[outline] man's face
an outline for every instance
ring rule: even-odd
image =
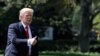
[[[30,25],[32,21],[32,16],[34,15],[30,12],[25,12],[21,17],[21,22],[22,20],[24,24],[29,25]]]

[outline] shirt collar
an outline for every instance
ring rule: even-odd
[[[25,29],[26,25],[21,21],[22,24]],[[28,27],[29,29],[29,24]]]

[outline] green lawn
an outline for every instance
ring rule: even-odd
[[[2,55],[0,55],[0,56],[4,56]]]
[[[70,52],[62,51],[63,52],[59,51],[54,51],[56,52],[52,51],[42,51],[44,52],[40,52],[39,55],[40,56],[100,56],[100,53],[94,52],[95,53],[91,52],[83,53],[76,51],[78,52],[74,52],[68,51]],[[4,56],[2,55],[0,55],[0,56]]]
[[[71,51],[65,52],[67,51],[58,52],[60,51],[53,52],[55,51],[49,51],[45,52],[46,51],[42,52],[41,52],[39,56],[100,56],[100,53],[94,52],[95,53],[91,52],[83,53],[77,51],[75,52]]]

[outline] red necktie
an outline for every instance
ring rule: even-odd
[[[27,38],[29,38],[28,27],[27,25],[25,28],[25,33]]]
[[[29,37],[28,28],[28,27],[27,25],[25,28],[25,34],[28,40]],[[29,49],[28,47],[26,56],[29,56]]]

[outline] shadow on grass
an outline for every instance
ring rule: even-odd
[[[0,50],[0,55],[1,56],[2,53],[3,55],[3,52],[4,51]]]

